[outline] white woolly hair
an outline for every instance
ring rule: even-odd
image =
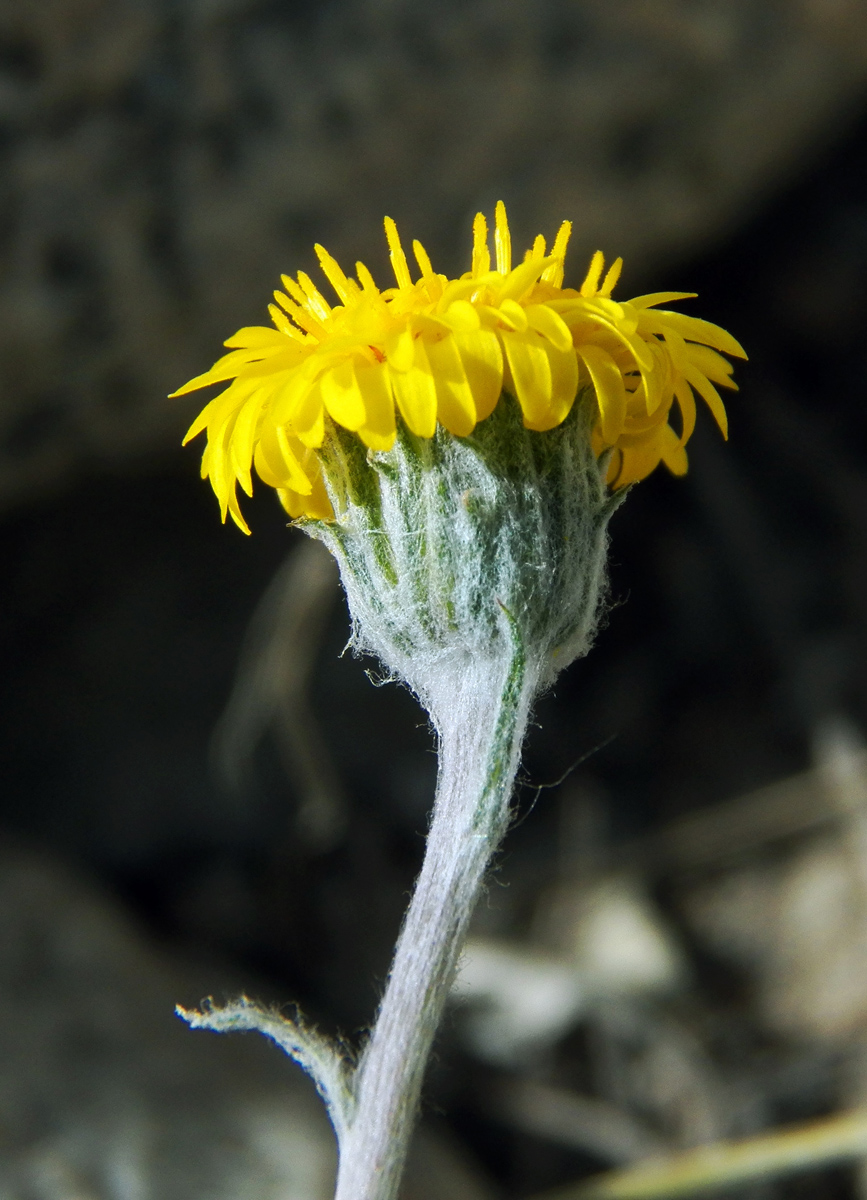
[[[505,394],[492,415],[464,439],[439,428],[433,440],[415,437],[403,427],[392,451],[367,453],[356,436],[334,429],[322,451],[328,489],[338,518],[333,522],[306,522],[307,532],[323,541],[337,558],[353,624],[353,647],[377,656],[392,676],[408,683],[439,725],[440,710],[460,679],[462,692],[479,659],[499,658],[510,639],[510,624],[521,639],[536,689],[547,687],[564,667],[589,650],[604,593],[608,519],[623,496],[610,497],[604,481],[605,464],[591,450],[589,400],[581,396],[566,421],[555,429],[541,433],[524,429],[517,403]]]

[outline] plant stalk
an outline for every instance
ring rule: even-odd
[[[509,637],[500,642],[501,653],[485,661],[465,658],[449,670],[438,669],[436,687],[431,689],[431,712],[439,737],[439,779],[424,861],[398,943],[381,1008],[355,1080],[355,1112],[342,1140],[335,1200],[395,1200],[416,1116],[426,1064],[485,872],[507,826],[512,790],[535,683],[511,616],[504,612]]]

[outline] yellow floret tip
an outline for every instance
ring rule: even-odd
[[[333,518],[317,455],[331,421],[355,433],[372,452],[390,450],[397,432],[397,413],[415,435],[430,439],[438,425],[463,438],[491,413],[505,390],[519,403],[526,428],[543,432],[563,423],[581,392],[595,404],[593,443],[596,454],[611,453],[607,482],[616,489],[644,478],[662,461],[677,475],[687,471],[686,444],[694,428],[698,392],[726,435],[726,411],[716,386],[734,388],[731,365],[722,355],[747,357],[738,342],[719,326],[658,306],[693,297],[691,293],[661,292],[620,302],[611,299],[623,262],[617,258],[606,273],[603,254],[596,251],[580,289],[562,288],[571,223],[563,222],[548,255],[541,234],[514,268],[507,213],[501,201],[495,208],[493,269],[486,218],[479,212],[474,221],[471,269],[456,280],[434,272],[424,247],[416,240],[411,248],[420,273],[416,282],[393,219],[385,218],[385,229],[396,286],[381,291],[362,262],[351,279],[321,245],[315,247],[320,266],[338,301],[332,306],[307,275],[285,276],[269,310],[274,327],[247,327],[225,341],[229,354],[174,393],[175,397],[212,384],[230,384],[202,410],[184,440],[208,432],[201,473],[210,480],[223,512],[249,533],[238,503],[237,486],[252,495],[252,468],[278,495],[292,518]],[[669,422],[676,404],[679,431]]]

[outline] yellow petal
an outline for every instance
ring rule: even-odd
[[[686,380],[702,397],[708,405],[724,437],[728,438],[728,426],[726,410],[722,400],[712,383],[696,368],[690,368],[683,373]]]
[[[307,507],[306,498],[298,495],[290,489],[277,486],[276,488],[278,497],[282,506],[289,516],[294,520],[307,515]]]
[[[284,482],[281,478],[279,473],[272,469],[265,451],[262,440],[260,440],[256,445],[254,453],[254,466],[260,478],[266,485],[277,488],[282,486]]]
[[[205,407],[187,431],[183,443],[185,445],[207,427],[210,435],[211,429],[217,430],[223,425],[233,411],[237,410],[256,388],[259,381],[246,381],[239,383],[236,379],[225,391],[221,393]]]
[[[184,446],[206,428],[215,411],[217,405],[223,397],[224,393],[210,401],[198,415],[185,434],[182,444]]]
[[[636,394],[642,395],[644,399],[645,410],[648,416],[652,417],[664,409],[666,400],[670,398],[671,390],[665,391],[664,380],[660,371],[655,371],[650,373],[642,373],[640,387]]]
[[[415,354],[413,333],[408,325],[396,330],[387,337],[385,343],[385,354],[390,366],[396,371],[401,372],[408,371],[413,365]]]
[[[282,426],[276,426],[275,431],[275,438],[285,473],[284,478],[287,484],[302,495],[311,494],[312,484],[309,475],[309,468],[305,469],[300,462],[304,452],[303,445]]]
[[[236,493],[234,487],[230,493],[228,499],[228,510],[234,522],[241,531],[247,535],[251,535],[251,531],[241,512]]]
[[[547,352],[551,373],[552,384],[550,404],[550,418],[548,424],[533,426],[539,429],[553,428],[562,423],[568,415],[575,400],[579,379],[578,361],[574,349],[563,351],[552,346]]]
[[[357,361],[355,365],[355,379],[362,397],[366,414],[366,422],[358,430],[360,438],[371,450],[384,451],[391,448],[395,439],[396,427],[393,396],[391,390],[389,371],[385,363]]]
[[[550,257],[546,259],[533,259],[523,262],[509,274],[499,292],[500,303],[507,299],[520,300],[529,289],[539,278],[545,268],[556,260]]]
[[[599,347],[590,345],[581,345],[579,349],[579,353],[587,367],[597,395],[603,436],[608,444],[613,444],[620,435],[626,415],[627,400],[621,371],[608,353]]]
[[[501,301],[499,308],[501,318],[505,318],[510,328],[515,331],[523,332],[527,329],[528,321],[526,310],[514,300],[510,298]]]
[[[457,300],[450,304],[444,314],[444,318],[455,332],[470,332],[480,328],[480,317],[474,306],[466,300]]]
[[[242,488],[248,495],[252,495],[251,468],[256,433],[263,406],[270,397],[270,389],[259,387],[245,403],[238,414],[230,443],[232,463]]]
[[[714,324],[701,319],[666,310],[652,310],[642,314],[644,323],[655,332],[663,332],[666,327],[675,329],[684,339],[705,344],[715,349],[734,356],[746,359],[747,355],[737,340],[725,330]]]
[[[683,446],[682,442],[670,426],[664,425],[661,436],[661,459],[674,475],[679,476],[686,474],[688,467],[687,453]]]
[[[402,416],[410,430],[419,437],[433,437],[436,426],[436,390],[422,339],[413,339],[413,362],[409,370],[401,371],[390,367],[389,371],[393,392]]]
[[[687,293],[673,292],[669,291],[642,295],[631,299],[629,303],[636,308],[643,309],[662,303],[674,302],[686,299],[696,298],[697,293]]]
[[[328,521],[334,519],[334,512],[324,484],[321,474],[314,478],[312,491],[306,507],[306,515],[322,520]]]
[[[687,351],[687,344],[678,332],[669,328],[663,331],[664,343],[674,366],[678,371],[682,371],[691,363]]]
[[[454,338],[450,336],[433,343],[426,343],[425,347],[435,384],[437,401],[437,417],[441,424],[455,436],[467,436],[475,427],[477,416],[473,393],[465,372],[459,350]]]
[[[253,349],[263,350],[281,347],[284,334],[266,326],[243,327],[223,343],[227,348]]]
[[[352,431],[356,431],[365,423],[366,415],[363,400],[356,382],[352,359],[344,359],[324,372],[320,378],[322,400],[329,415],[335,422]]]
[[[454,302],[478,296],[484,292],[489,276],[477,277],[466,275],[459,279],[450,281],[446,284],[438,307],[443,311]],[[494,273],[490,278],[493,282],[497,282],[498,277]]]
[[[606,476],[606,482],[611,488],[616,490],[623,486],[620,481],[623,465],[623,452],[616,448],[612,452]],[[594,452],[598,457],[601,451],[596,448],[596,441],[602,442],[601,434],[594,430],[593,438],[594,446]]]
[[[321,446],[324,439],[325,427],[324,423],[325,409],[320,384],[316,381],[298,406],[291,422],[288,426],[294,436],[306,447],[316,449]]]
[[[236,374],[238,379],[261,377],[274,374],[278,372],[295,368],[305,361],[310,355],[309,349],[284,338],[284,348],[277,353],[239,367]]]
[[[655,439],[634,447],[618,448],[617,456],[619,460],[619,468],[614,486],[618,488],[624,487],[646,478],[659,464],[661,457],[661,448]]]
[[[475,307],[481,322],[485,328],[502,330],[504,328],[514,332],[520,331],[509,314],[508,310],[504,311],[501,307],[495,307],[491,305],[480,304]],[[526,329],[526,318],[522,316],[519,320],[522,327]],[[523,315],[523,309],[517,304],[518,309]]]
[[[531,305],[524,309],[529,326],[541,333],[560,351],[573,352],[573,341],[571,332],[558,314],[546,305]]]
[[[453,335],[454,342],[460,354],[466,378],[471,389],[478,421],[484,420],[494,409],[499,399],[503,385],[503,357],[499,338],[492,331],[480,329],[474,332],[461,332]]]
[[[255,358],[261,358],[261,353],[252,354],[247,350],[237,350],[232,353],[224,356],[206,372],[194,378],[169,395],[169,398],[176,398],[214,383],[223,382],[236,377],[242,367],[247,365]]]
[[[293,448],[292,442],[298,445],[297,441],[289,436],[283,426],[270,426],[265,430],[256,448],[254,460],[257,472],[263,480],[271,486],[289,488],[300,494],[309,494],[312,485],[306,473],[301,466],[298,455]]]
[[[651,416],[664,404],[670,401],[674,378],[676,373],[672,365],[670,356],[667,356],[660,344],[654,341],[648,344],[647,348],[652,352],[652,367],[650,371],[642,369],[640,391],[644,395],[646,413]]]
[[[213,489],[220,503],[222,518],[225,522],[231,499],[235,496],[236,482],[228,454],[228,443],[235,420],[235,413],[215,433],[209,437],[206,452],[203,456],[203,471],[207,462],[207,472]]]
[[[733,370],[733,366],[719,354],[708,347],[692,343],[685,343],[687,361],[692,363],[706,376],[715,383],[733,390],[738,390],[737,386],[731,377]]]
[[[696,407],[694,394],[690,386],[682,379],[677,379],[674,390],[681,413],[682,421],[682,431],[680,439],[681,445],[685,445],[694,431],[696,420]]]
[[[278,497],[286,512],[294,519],[305,517],[327,521],[333,520],[335,514],[327,494],[321,475],[317,474],[310,494],[299,494],[288,488],[278,488]]]
[[[532,429],[549,427],[552,386],[551,368],[546,348],[539,338],[532,334],[506,333],[502,337],[515,394],[522,409],[525,427]]]
[[[657,365],[652,350],[652,346],[635,333],[627,330],[621,325],[612,323],[605,323],[605,327],[611,330],[616,338],[630,351],[642,373],[653,371]]]
[[[443,318],[426,313],[419,313],[413,316],[411,327],[414,335],[420,333],[424,334],[428,342],[439,338],[452,332],[451,324]]]
[[[297,410],[303,403],[322,367],[322,359],[317,355],[309,358],[296,369],[287,373],[283,381],[274,390],[271,408],[272,419],[277,424],[285,424],[292,421]]]
[[[658,407],[654,414],[648,415],[642,408],[637,411],[633,411],[632,403],[628,402],[627,416],[621,433],[617,440],[617,446],[635,446],[650,438],[658,436],[660,428],[668,419],[671,409],[671,403]]]
[[[651,371],[654,366],[654,361],[648,342],[625,329],[598,311],[590,311],[585,307],[558,313],[571,330],[575,347],[586,342],[594,342],[607,334],[619,341],[633,355],[641,371]]]

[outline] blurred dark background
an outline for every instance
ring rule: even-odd
[[[833,1112],[867,1096],[867,759],[867,472],[867,10],[859,0],[536,0],[324,0],[49,0],[33,6],[0,3],[0,542],[3,566],[0,697],[0,1014],[0,1182],[13,1199],[246,1196],[275,1200],[327,1198],[332,1147],[309,1095],[272,1053],[174,1029],[170,1004],[239,988],[299,1005],[324,1028],[355,1041],[372,1016],[421,849],[436,770],[431,735],[409,694],[369,683],[368,664],[342,655],[349,625],[333,572],[262,487],[245,507],[254,536],[220,525],[214,497],[198,478],[198,449],[178,446],[198,399],[168,402],[165,393],[208,366],[237,326],[259,322],[280,271],[312,268],[314,240],[384,276],[383,213],[426,244],[439,270],[463,271],[473,212],[506,200],[517,245],[572,218],[572,279],[597,247],[626,259],[621,295],[666,288],[699,292],[691,310],[730,329],[751,353],[730,403],[729,444],[701,417],[683,481],[659,472],[637,489],[612,522],[611,608],[594,650],[540,703],[524,761],[515,819],[473,936],[463,1002],[449,1018],[431,1074],[413,1196],[520,1197],[641,1156]],[[856,1169],[740,1189],[739,1196],[867,1196]]]

